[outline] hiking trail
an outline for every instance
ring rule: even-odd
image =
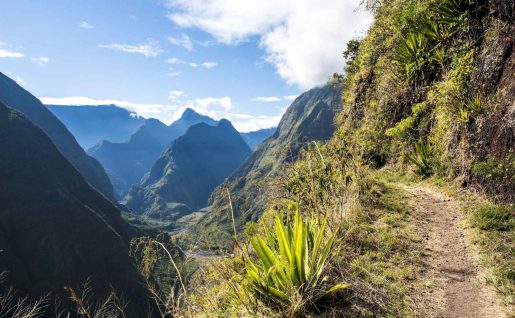
[[[466,217],[460,210],[458,203],[453,199],[429,187],[423,186],[406,186],[405,190],[412,196],[414,207],[411,218],[417,233],[421,239],[420,246],[423,251],[422,263],[418,274],[421,280],[427,287],[422,287],[420,292],[414,298],[419,317],[436,318],[503,318],[507,317],[503,311],[500,299],[493,287],[487,284],[484,270],[480,264],[478,253],[473,245],[468,243],[466,237],[466,231],[459,225]]]

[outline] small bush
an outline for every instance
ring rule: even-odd
[[[477,227],[482,230],[501,230],[505,231],[510,230],[515,230],[515,211],[513,206],[499,206],[488,204],[482,204],[479,208],[474,216],[474,222]]]
[[[427,41],[425,37],[421,34],[417,33],[412,33],[405,39],[398,48],[396,52],[396,60],[399,65],[401,73],[405,75],[408,78],[412,78],[417,72],[421,71],[424,66],[427,62],[425,54],[427,49]]]
[[[488,155],[485,161],[479,162],[472,165],[472,174],[486,191],[490,194],[504,201],[511,202],[515,199],[515,153],[510,153],[503,158],[499,158],[493,155]]]
[[[295,216],[285,223],[278,215],[275,222],[275,234],[267,230],[266,237],[258,236],[251,240],[251,244],[258,256],[258,262],[254,263],[250,259],[246,265],[247,275],[245,288],[266,306],[283,310],[288,316],[295,316],[306,307],[312,305],[316,306],[317,302],[351,286],[344,283],[330,284],[328,276],[325,276],[326,265],[328,261],[337,232],[332,235],[326,240],[325,236],[326,220],[321,221],[313,217],[305,221],[299,213],[298,207]]]
[[[405,154],[405,157],[417,167],[416,173],[424,177],[429,177],[433,172],[433,165],[432,161],[433,153],[430,142],[426,139],[427,140],[421,140],[415,144],[413,152]]]

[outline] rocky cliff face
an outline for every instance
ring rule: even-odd
[[[90,186],[54,145],[45,133],[20,113],[0,103],[0,190],[0,249],[2,253],[0,260],[0,271],[8,271],[7,282],[15,287],[18,293],[37,297],[50,291],[66,300],[68,295],[63,295],[63,286],[78,288],[90,278],[94,301],[99,301],[109,293],[112,286],[131,303],[129,308],[137,315],[145,312],[147,304],[144,290],[128,255],[128,238],[124,229],[127,225],[121,220],[120,212],[110,201]]]
[[[0,73],[0,101],[24,114],[29,119],[46,133],[64,156],[82,175],[87,181],[97,189],[108,197],[113,199],[113,191],[111,183],[103,168],[98,161],[87,155],[77,142],[73,136],[61,122],[35,97],[18,85],[15,81]]]
[[[143,179],[140,187],[134,187],[127,196],[125,202],[127,206],[142,214],[155,217],[164,217],[172,215],[181,215],[195,210],[204,207],[213,189],[221,183],[237,168],[250,153],[250,149],[229,121],[222,119],[215,127],[202,123],[190,127],[185,134],[174,141],[169,148],[165,150],[149,172]]]
[[[263,142],[257,148],[231,176],[226,182],[215,190],[212,195],[213,201],[208,208],[208,212],[202,220],[192,228],[191,232],[195,235],[199,234],[209,240],[216,237],[216,241],[220,246],[229,245],[231,241],[231,222],[227,202],[223,195],[223,189],[230,188],[238,225],[243,226],[248,220],[256,220],[264,210],[269,197],[270,181],[281,173],[286,164],[294,161],[302,148],[307,146],[310,142],[328,140],[333,134],[335,130],[334,118],[341,108],[341,85],[331,83],[322,87],[312,89],[302,94],[291,104],[282,118],[275,133]]]
[[[108,141],[103,141],[89,150],[88,153],[102,163],[112,181],[117,196],[121,198],[125,195],[132,185],[139,184],[144,174],[148,172],[165,148],[174,140],[185,133],[188,128],[192,125],[203,122],[212,125],[216,124],[216,121],[206,116],[201,115],[190,109],[186,109],[181,118],[175,122],[168,126],[155,119],[147,119],[143,125],[133,134],[127,142],[120,143],[116,143]]]

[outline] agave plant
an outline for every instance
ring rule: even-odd
[[[273,308],[286,309],[295,307],[297,311],[302,309],[306,304],[315,304],[319,301],[333,295],[339,291],[347,288],[351,285],[344,283],[330,284],[329,277],[324,275],[337,232],[333,233],[329,238],[325,239],[327,219],[321,221],[313,217],[305,221],[300,214],[298,208],[293,219],[285,222],[278,215],[275,221],[275,234],[268,230],[265,237],[258,236],[251,240],[251,244],[257,255],[259,261],[255,263],[250,260],[246,264],[247,278],[246,289],[266,305]]]
[[[425,54],[427,43],[425,36],[419,33],[411,33],[401,44],[398,48],[396,52],[396,59],[400,67],[400,71],[410,78],[416,73],[421,70],[426,63],[426,59]]]
[[[430,142],[426,139],[427,140],[421,140],[415,144],[414,152],[410,153],[406,153],[405,156],[408,160],[414,164],[417,168],[416,172],[420,175],[424,177],[428,177],[432,174],[433,170],[432,160],[432,150]]]

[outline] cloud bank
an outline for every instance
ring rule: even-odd
[[[358,36],[367,29],[372,19],[369,13],[358,10],[360,0],[249,0],[245,1],[235,0],[167,0],[167,6],[170,11],[167,17],[177,25],[184,28],[197,28],[211,34],[218,42],[229,45],[236,45],[257,35],[265,52],[265,60],[274,65],[279,76],[289,83],[306,89],[325,83],[332,73],[342,71],[344,61],[341,55],[348,41]]]
[[[145,104],[113,99],[97,99],[81,96],[59,97],[61,98],[43,97],[39,98],[43,104],[50,105],[57,105],[76,106],[87,105],[91,106],[114,105],[124,108],[141,116],[147,118],[156,118],[167,124],[171,123],[179,118],[187,107],[191,108],[200,113],[211,117],[217,120],[224,118],[230,120],[236,129],[241,132],[255,131],[260,129],[274,127],[278,124],[282,114],[274,116],[258,116],[247,114],[236,113],[232,112],[233,103],[230,97],[216,97],[196,98],[191,100],[181,101],[179,97],[186,96],[184,92],[176,90],[169,91],[170,104]]]

